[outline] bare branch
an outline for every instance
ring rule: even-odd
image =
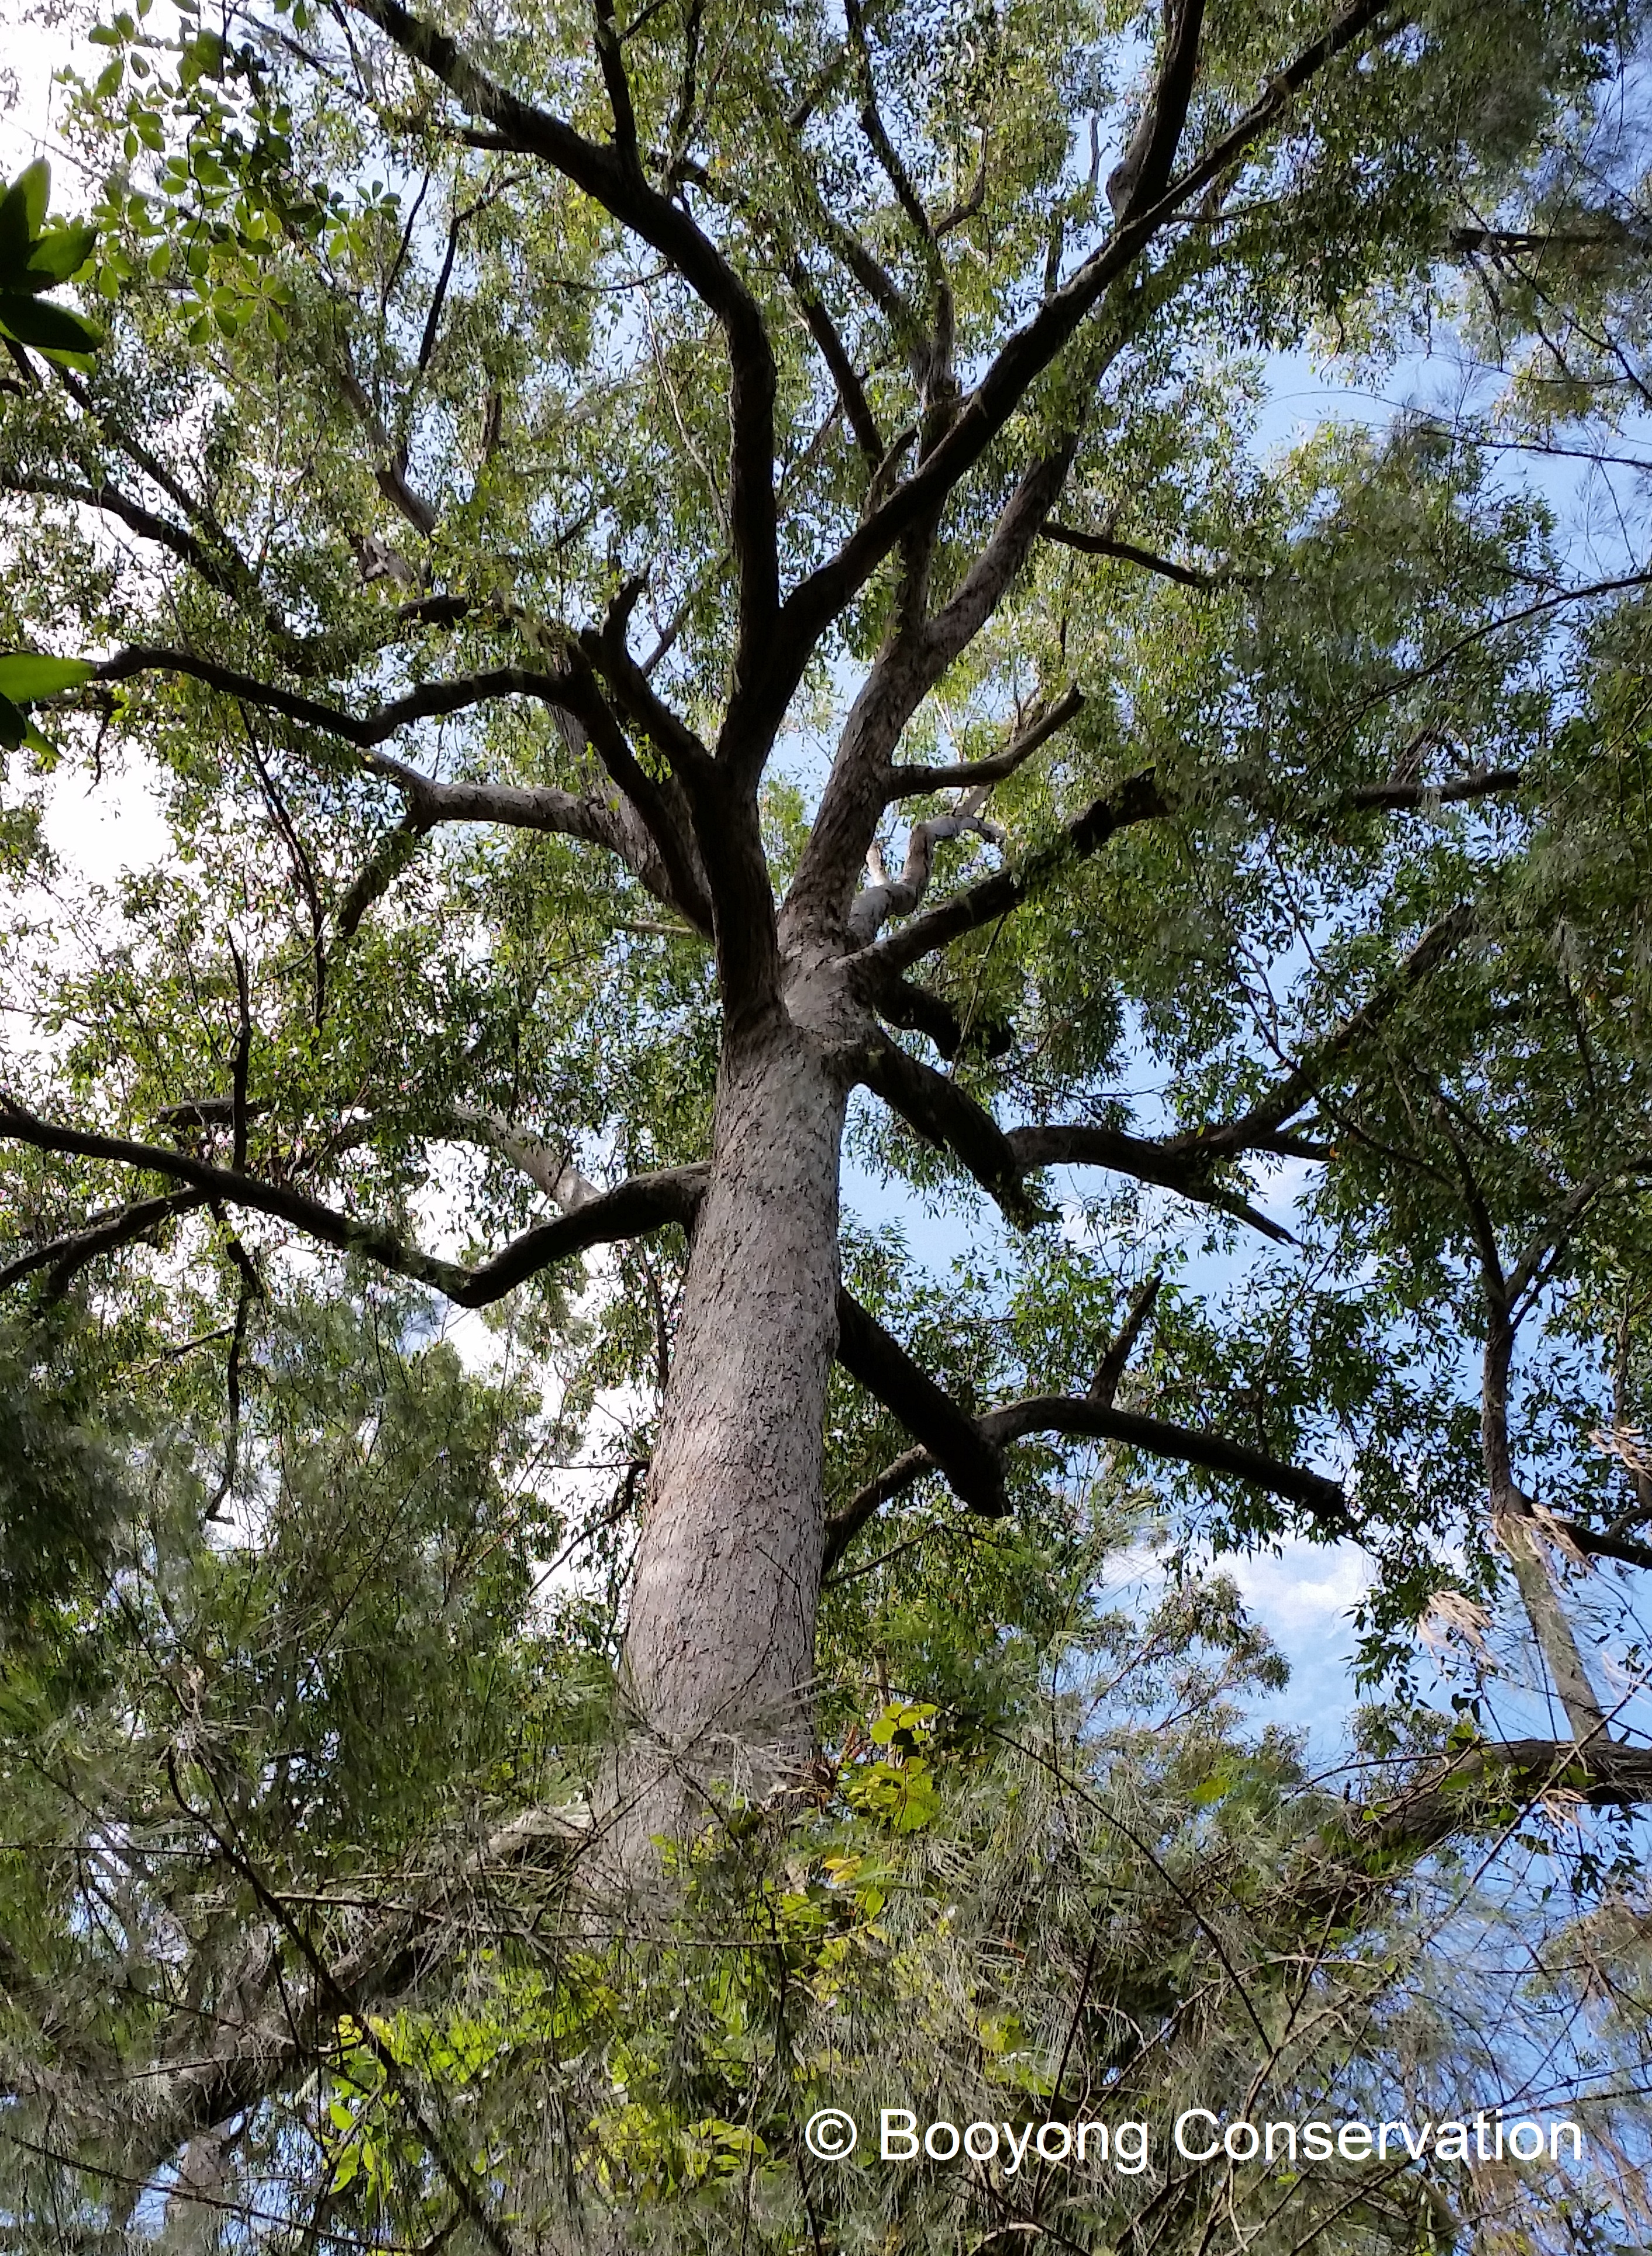
[[[204,1194],[183,1191],[143,1201],[97,1217],[76,1231],[48,1240],[0,1268],[0,1291],[45,1267],[52,1272],[47,1286],[51,1297],[59,1297],[79,1269],[99,1256],[143,1238],[171,1219],[198,1209],[205,1203]]]
[[[1509,628],[1548,617],[1571,604],[1591,602],[1606,596],[1631,591],[1652,584],[1652,570],[1643,570],[1561,589],[1487,621],[1463,633],[1426,661],[1404,669],[1358,700],[1351,709],[1348,718],[1353,721],[1415,686],[1442,673],[1466,650]]]
[[[1100,533],[1090,532],[1054,522],[1047,522],[1041,530],[1041,539],[1089,554],[1100,555],[1135,565],[1184,586],[1208,593],[1231,582],[1234,575],[1227,571],[1216,573],[1181,564],[1128,542]]]
[[[1121,828],[1171,814],[1175,805],[1160,788],[1153,769],[1126,779],[1111,795],[1095,800],[1065,827],[1062,837],[1051,847],[1029,857],[1018,869],[1006,870],[974,884],[898,931],[876,941],[870,953],[888,969],[903,971],[954,940],[1011,912],[1069,857],[1083,858],[1100,850]]]
[[[686,1227],[697,1208],[705,1177],[703,1166],[668,1169],[638,1176],[554,1219],[530,1228],[475,1270],[425,1253],[380,1225],[361,1222],[296,1190],[211,1163],[191,1153],[48,1123],[11,1100],[0,1096],[0,1141],[18,1141],[48,1152],[116,1164],[185,1183],[224,1204],[261,1212],[341,1252],[353,1254],[441,1292],[463,1308],[487,1305],[551,1265],[598,1244],[622,1241],[673,1223]]]
[[[890,917],[909,913],[917,908],[929,888],[934,846],[957,836],[972,834],[1002,844],[1003,832],[974,813],[960,811],[931,817],[912,825],[903,865],[899,878],[890,880],[883,869],[881,853],[875,844],[868,857],[875,883],[861,892],[851,905],[847,927],[847,941],[851,948],[865,948]],[[984,789],[970,797],[984,796]]]
[[[1644,226],[1634,226],[1606,211],[1596,213],[1588,227],[1530,231],[1510,230],[1465,225],[1453,228],[1447,237],[1450,249],[1469,254],[1486,252],[1515,257],[1541,257],[1556,251],[1627,249],[1645,252],[1652,244],[1652,236]]]
[[[246,674],[196,653],[163,646],[131,645],[99,663],[92,679],[100,681],[123,680],[153,672],[194,678],[221,693],[331,735],[368,751],[404,729],[423,719],[446,717],[505,695],[523,695],[566,711],[578,691],[574,671],[552,674],[517,666],[497,667],[420,687],[359,716]],[[377,758],[366,763],[371,771],[406,788],[442,789],[397,761]]]
[[[615,147],[641,176],[636,121],[620,38],[616,30],[614,0],[594,0],[594,44],[615,123]]]
[[[1232,1475],[1302,1507],[1325,1534],[1346,1535],[1353,1531],[1347,1500],[1339,1484],[1311,1470],[1282,1463],[1248,1445],[1159,1420],[1121,1411],[1091,1398],[1030,1397],[987,1414],[979,1423],[983,1433],[1000,1446],[1035,1433],[1051,1432],[1109,1440],[1213,1472]]]
[[[1555,1514],[1555,1524],[1564,1537],[1585,1554],[1643,1569],[1652,1569],[1652,1546],[1607,1530],[1598,1530],[1573,1518]]]
[[[404,793],[409,809],[403,830],[417,834],[446,822],[494,823],[568,835],[615,851],[655,894],[703,931],[711,929],[711,908],[687,826],[672,812],[660,787],[642,771],[577,649],[571,649],[567,668],[555,674],[509,666],[422,686],[360,716],[184,651],[135,645],[100,663],[93,679],[108,682],[156,671],[196,679],[219,692],[341,739],[364,753],[363,766]],[[420,720],[453,716],[506,695],[525,695],[580,722],[626,797],[619,808],[552,787],[439,782],[374,748]],[[394,876],[404,850],[395,848],[390,864],[376,857],[348,893],[341,913],[341,928],[350,932]]]
[[[931,766],[911,765],[894,767],[890,772],[887,797],[890,800],[951,787],[970,789],[1007,779],[1083,709],[1084,698],[1077,685],[1070,687],[1055,703],[1019,730],[1002,751],[979,760]]]

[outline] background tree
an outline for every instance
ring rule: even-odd
[[[299,3],[271,18],[115,18],[73,130],[95,177],[105,349],[5,404],[9,634],[93,662],[52,720],[76,758],[142,760],[167,810],[173,855],[101,899],[55,876],[28,778],[10,815],[11,991],[26,1020],[0,1109],[17,1243],[4,1278],[32,1308],[83,1302],[104,1385],[179,1437],[160,1538],[111,1552],[94,1513],[47,1578],[73,1628],[99,1547],[153,1590],[151,1692],[175,1707],[115,1798],[158,1825],[159,1794],[231,1907],[166,1907],[200,1981],[179,1989],[151,1942],[136,2034],[102,2020],[88,2060],[170,2062],[139,2159],[193,2151],[185,2183],[208,2209],[224,2132],[281,2143],[261,2105],[415,1978],[428,1893],[300,1924],[292,1905],[369,1817],[324,1795],[307,1835],[280,1797],[343,1751],[229,1720],[292,1713],[320,1595],[281,1631],[286,1690],[230,1681],[211,1730],[197,1641],[224,1641],[218,1575],[264,1572],[257,1499],[302,1518],[278,1371],[292,1326],[346,1370],[367,1288],[347,1267],[334,1317],[311,1316],[316,1244],[560,1348],[573,1421],[603,1384],[628,1388],[608,1535],[637,1523],[613,1681],[618,1758],[453,1763],[484,1872],[537,1857],[580,1785],[612,1879],[652,1875],[655,1836],[798,1782],[911,1806],[851,1731],[909,1702],[1000,1730],[992,1655],[1012,1625],[1054,1655],[1084,1581],[1037,1558],[1042,1530],[1093,1566],[1095,1516],[1127,1509],[1204,1545],[1354,1537],[1375,1562],[1362,1665],[1391,1696],[1371,1749],[1437,1757],[1374,1824],[1381,1855],[1409,1861],[1546,1791],[1634,1801],[1649,1774],[1617,1692],[1641,1667],[1588,1557],[1644,1568],[1647,1197],[1643,571],[1634,538],[1588,571],[1501,448],[1606,444],[1642,395],[1645,215],[1624,108],[1639,15],[1583,5],[1021,11],[653,9],[482,25]],[[1327,431],[1271,464],[1255,445],[1260,352],[1310,340],[1362,370],[1446,308],[1510,370],[1494,422]],[[1417,1619],[1494,1634],[1505,1578],[1540,1653],[1556,1722],[1503,1748],[1442,1736],[1411,1680]],[[376,2029],[348,2067],[399,2107],[430,2201],[482,2245],[508,2238],[467,2147],[418,2097],[466,2083]],[[891,1234],[840,1211],[844,1151],[972,1248],[943,1294]],[[1359,1829],[1296,1781],[1316,1853],[1360,1868]],[[545,1744],[587,1745],[591,1683],[573,1662]],[[486,1635],[532,1681],[524,1584]],[[581,1331],[562,1296],[579,1255],[610,1247]],[[178,1551],[214,1591],[189,1627],[162,1562]],[[142,1703],[119,1669],[92,1703],[101,1731]],[[29,1917],[74,1959],[73,1891]],[[213,2037],[186,2063],[178,2031],[210,1992]],[[387,1414],[333,1401],[341,1436]]]

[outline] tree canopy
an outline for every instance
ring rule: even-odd
[[[1646,10],[1592,1],[812,0],[411,12],[394,0],[150,9],[98,20],[63,130],[83,217],[46,233],[40,167],[0,203],[0,740],[7,746],[0,1346],[0,2240],[39,2248],[988,2250],[1627,2250],[1648,2221],[1643,1573],[1652,1566],[1652,807],[1648,801]],[[1345,1745],[1255,1717],[1285,1673],[1223,1561],[1339,1544],[1363,1561]],[[1434,2152],[1187,2163],[1171,2126],[1193,2108],[1219,2121],[1566,2116],[1584,2136],[1571,2167]],[[1142,2166],[868,2153],[882,2107],[937,2120],[1142,2125]],[[114,878],[87,874],[58,819],[71,779],[151,809],[167,844]],[[1302,366],[1382,406],[1285,429],[1279,398]],[[834,2165],[803,2133],[825,2105],[861,2124],[858,2155]]]

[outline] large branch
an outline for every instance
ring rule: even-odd
[[[1290,1233],[1246,1201],[1241,1194],[1215,1180],[1215,1169],[1222,1156],[1178,1139],[1161,1142],[1088,1123],[1019,1127],[1007,1132],[1007,1140],[1017,1165],[1025,1171],[1061,1165],[1103,1167],[1173,1191],[1191,1201],[1229,1212],[1276,1243],[1292,1243]]]
[[[710,929],[710,909],[692,841],[651,779],[641,769],[595,686],[587,661],[574,651],[566,669],[552,673],[510,665],[422,685],[360,715],[247,674],[190,651],[135,645],[99,663],[92,678],[107,683],[158,672],[194,679],[221,694],[346,742],[362,753],[368,772],[394,785],[405,797],[410,828],[417,831],[451,822],[493,823],[572,836],[615,852],[659,899],[679,909],[699,929]],[[625,798],[620,808],[552,787],[439,781],[376,749],[399,732],[424,720],[447,717],[513,694],[524,696],[580,722]]]
[[[1124,828],[1174,814],[1178,804],[1162,789],[1149,767],[1125,779],[1111,793],[1093,801],[1066,825],[1055,841],[1029,856],[1020,865],[978,880],[894,933],[879,938],[867,953],[882,972],[902,973],[954,940],[1012,913],[1070,859],[1093,856]],[[1339,1033],[1332,1046],[1320,1045],[1266,1101],[1277,1120],[1283,1120],[1316,1094],[1315,1075],[1368,1032],[1411,985],[1461,941],[1473,925],[1473,913],[1466,907],[1452,912],[1423,936],[1402,968],[1399,989],[1377,998]],[[1439,800],[1466,800],[1519,786],[1520,771],[1478,772],[1438,789],[1424,785],[1355,786],[1337,803],[1350,807],[1404,811]],[[1213,1149],[1226,1134],[1234,1149],[1255,1140],[1262,1124],[1259,1110],[1227,1131],[1212,1132]],[[962,779],[968,769],[889,771],[898,790],[907,788],[903,779]]]
[[[192,568],[204,582],[243,608],[252,606],[264,624],[283,645],[296,639],[284,620],[263,599],[250,568],[232,549],[208,545],[193,531],[158,514],[107,479],[83,481],[15,469],[0,476],[0,488],[17,493],[68,501],[116,518],[140,539],[164,548]]]
[[[925,1470],[939,1468],[960,1499],[972,1510],[986,1517],[1002,1517],[1009,1510],[1001,1452],[975,1421],[964,1413],[886,1329],[841,1287],[837,1298],[839,1334],[838,1359],[854,1379],[889,1409],[920,1445]]]
[[[674,1223],[687,1227],[697,1208],[706,1174],[702,1166],[667,1169],[637,1176],[522,1233],[475,1269],[428,1254],[381,1225],[360,1221],[302,1193],[168,1147],[57,1125],[0,1096],[0,1141],[16,1141],[53,1153],[109,1162],[184,1183],[225,1204],[263,1213],[341,1252],[355,1255],[442,1293],[463,1308],[486,1306],[555,1263],[600,1244],[628,1240]]]
[[[1518,768],[1477,769],[1440,783],[1388,781],[1378,784],[1351,786],[1333,804],[1333,809],[1397,811],[1425,810],[1431,807],[1463,803],[1520,790],[1525,780],[1525,771]]]
[[[876,987],[874,1001],[877,1015],[889,1026],[924,1034],[949,1061],[961,1057],[967,1043],[985,1057],[1000,1057],[1014,1046],[1014,1029],[996,1015],[982,1019],[960,1012],[950,999],[892,975]]]
[[[926,894],[932,873],[934,848],[960,835],[975,835],[1002,846],[1004,833],[973,811],[984,793],[984,787],[968,794],[957,811],[930,817],[912,825],[900,875],[892,878],[883,866],[881,853],[875,844],[867,857],[875,881],[855,896],[848,913],[846,937],[851,949],[866,947],[891,917],[913,913]]]
[[[709,923],[716,941],[720,991],[726,1019],[730,1024],[771,1011],[780,992],[780,969],[771,885],[756,793],[736,768],[710,754],[695,732],[664,702],[629,651],[626,638],[629,617],[644,583],[634,578],[611,603],[601,631],[583,634],[580,645],[588,663],[601,674],[619,708],[653,742],[671,767],[675,802],[690,811],[683,825],[691,840]]]
[[[1128,562],[1177,583],[1204,592],[1213,592],[1231,579],[1232,574],[1213,572],[1188,566],[1114,537],[1048,521],[1042,529],[1041,539],[1082,553]]]
[[[854,1059],[857,1077],[926,1141],[954,1153],[1016,1224],[1025,1228],[1041,1217],[1042,1207],[1026,1193],[1014,1147],[988,1110],[950,1078],[913,1058],[891,1040],[880,1034],[863,1046]]]
[[[1029,1396],[988,1414],[979,1423],[985,1436],[1001,1446],[1036,1433],[1057,1433],[1111,1441],[1213,1472],[1235,1477],[1303,1508],[1325,1534],[1346,1535],[1353,1531],[1346,1498],[1339,1484],[1306,1469],[1285,1463],[1243,1442],[1115,1408],[1086,1397]]]
[[[1350,1534],[1353,1526],[1346,1493],[1335,1481],[1229,1438],[1114,1407],[1100,1392],[1085,1397],[1044,1396],[1024,1398],[975,1418],[952,1401],[847,1294],[840,1294],[840,1323],[853,1326],[840,1353],[847,1369],[897,1417],[918,1443],[864,1487],[826,1522],[826,1569],[835,1564],[856,1533],[881,1506],[929,1471],[940,1470],[967,1508],[990,1518],[1005,1512],[1002,1452],[1034,1434],[1052,1433],[1113,1442],[1158,1457],[1244,1481],[1301,1508],[1328,1536]],[[996,1478],[986,1478],[983,1466],[996,1465]],[[868,1327],[876,1335],[868,1348]]]
[[[1151,95],[1121,162],[1106,183],[1108,199],[1120,220],[1126,221],[1155,204],[1170,181],[1192,94],[1204,12],[1204,0],[1173,0],[1167,9],[1168,32],[1164,53]]]
[[[879,940],[869,952],[882,971],[903,971],[965,934],[1009,913],[1068,860],[1093,856],[1123,828],[1170,814],[1175,807],[1149,768],[1123,780],[1109,796],[1097,799],[1068,823],[1054,842],[1028,857],[1017,868],[1003,870],[966,888],[895,933]]]
[[[814,821],[787,898],[784,918],[791,930],[830,935],[848,918],[844,946],[864,945],[897,903],[891,895],[878,913],[856,913],[862,905],[851,905],[854,885],[891,794],[892,756],[902,732],[921,702],[991,616],[1029,551],[1059,490],[1077,441],[1077,425],[1065,441],[1042,457],[1021,479],[981,553],[950,599],[933,617],[925,616],[929,527],[903,554],[903,614],[901,624],[880,654],[844,728]],[[897,906],[903,911],[914,905],[927,881],[927,857],[916,891],[908,885]],[[924,841],[922,828],[914,836],[915,849]]]
[[[116,1251],[158,1229],[166,1222],[199,1209],[206,1202],[203,1193],[185,1191],[145,1200],[96,1217],[73,1232],[63,1233],[15,1258],[0,1269],[0,1292],[44,1268],[50,1270],[49,1289],[54,1295],[60,1293],[75,1273],[104,1252]]]
[[[1178,1148],[1189,1153],[1232,1154],[1253,1148],[1266,1148],[1270,1136],[1320,1095],[1325,1080],[1343,1058],[1371,1039],[1402,1005],[1473,933],[1477,920],[1473,908],[1461,903],[1426,929],[1405,957],[1367,1002],[1318,1040],[1285,1072],[1269,1092],[1236,1120],[1204,1128],[1178,1141]]]
[[[338,737],[368,752],[406,727],[424,719],[446,717],[504,695],[523,695],[567,711],[577,691],[575,673],[547,673],[517,666],[496,667],[446,680],[425,683],[360,716],[251,676],[194,652],[165,646],[132,645],[98,663],[92,678],[103,682],[123,680],[154,672],[194,678],[222,694]],[[409,788],[428,782],[397,762],[381,758],[368,762],[373,771]]]
[[[683,208],[650,185],[643,172],[635,144],[616,116],[621,138],[608,146],[592,142],[563,120],[510,94],[478,66],[447,32],[392,0],[349,0],[405,54],[432,72],[467,109],[491,123],[506,147],[547,161],[623,226],[664,256],[711,311],[723,332],[730,370],[730,517],[739,584],[739,616],[729,717],[732,724],[768,652],[778,608],[779,572],[774,484],[776,370],[770,344],[757,302],[736,271]]]
[[[885,445],[853,360],[826,307],[799,262],[789,270],[789,278],[808,328],[830,372],[840,405],[858,446],[870,469],[875,472],[884,459]]]
[[[1218,1169],[1247,1145],[1207,1148],[1193,1138],[1159,1142],[1086,1123],[1002,1129],[989,1110],[950,1077],[913,1058],[889,1038],[881,1036],[863,1047],[854,1061],[857,1077],[924,1140],[954,1155],[1018,1227],[1038,1221],[1045,1209],[1025,1188],[1028,1175],[1056,1165],[1097,1166],[1173,1190],[1191,1201],[1229,1213],[1277,1243],[1292,1244],[1290,1233],[1218,1178]],[[906,999],[917,1000],[916,991],[903,989]],[[1268,1147],[1259,1131],[1255,1146]]]
[[[1023,1182],[1037,1169],[1059,1165],[1100,1166],[1232,1214],[1277,1242],[1290,1243],[1290,1234],[1220,1179],[1220,1167],[1250,1152],[1278,1152],[1294,1142],[1282,1134],[1284,1124],[1318,1096],[1326,1076],[1346,1055],[1374,1038],[1388,1018],[1473,933],[1475,913],[1464,904],[1428,929],[1372,998],[1317,1041],[1241,1117],[1168,1139],[1153,1140],[1087,1122],[1023,1126],[1003,1131],[975,1100],[887,1040],[869,1049],[860,1068],[861,1080],[929,1140],[953,1152],[1015,1219],[1027,1211]],[[1063,850],[1092,851],[1123,822],[1170,811],[1148,772],[1128,781],[1116,800],[1097,800],[1069,828],[1062,845],[974,885],[863,953],[868,998],[875,1004],[917,957],[1013,908]]]
[[[1424,1851],[1469,1829],[1506,1826],[1510,1804],[1528,1808],[1550,1794],[1578,1797],[1590,1808],[1622,1808],[1652,1801],[1652,1750],[1596,1737],[1585,1747],[1537,1738],[1473,1744],[1443,1762],[1425,1767],[1409,1787],[1393,1798],[1350,1812],[1342,1837],[1355,1851]]]
[[[886,796],[889,801],[955,786],[967,791],[1009,779],[1083,709],[1084,698],[1077,685],[1072,685],[1054,703],[1019,729],[1000,751],[974,761],[930,765],[898,765],[890,769]]]
[[[1652,1569],[1652,1546],[1606,1530],[1599,1530],[1571,1518],[1555,1516],[1554,1524],[1563,1536],[1585,1554],[1645,1569]]]

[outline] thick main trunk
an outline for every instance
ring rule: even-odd
[[[622,1764],[619,1837],[633,1845],[694,1818],[706,1794],[723,1788],[760,1794],[808,1756],[812,1745],[811,1679],[823,1547],[824,1401],[836,1339],[839,1163],[847,1094],[813,1037],[784,1019],[726,1049],[719,1076],[711,1175],[695,1230],[635,1574],[622,1674],[632,1732]]]

